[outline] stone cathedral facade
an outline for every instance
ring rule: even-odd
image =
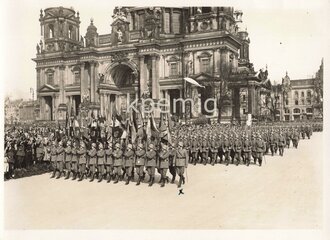
[[[239,91],[246,87],[249,102],[246,108],[252,114],[254,110],[253,102],[256,97],[256,84],[258,80],[249,59],[249,39],[246,28],[242,27],[242,12],[229,7],[115,7],[113,14],[109,34],[100,35],[97,30],[97,25],[105,24],[91,21],[86,31],[81,33],[79,13],[69,8],[56,7],[40,10],[41,41],[37,44],[36,64],[37,86],[37,99],[38,103],[36,111],[37,120],[63,120],[66,110],[70,116],[80,114],[82,103],[87,102],[91,111],[107,118],[111,117],[114,105],[118,111],[126,112],[129,103],[148,92],[153,100],[164,98],[169,99],[171,113],[180,115],[180,111],[174,112],[173,100],[182,97],[190,97],[195,102],[190,110],[190,118],[204,113],[203,104],[208,97],[220,97],[226,87],[226,100],[222,109],[224,117],[239,117],[241,109]],[[183,77],[190,77],[206,88],[194,87],[186,84]],[[254,82],[251,88],[249,82]],[[222,85],[228,80],[228,84]]]

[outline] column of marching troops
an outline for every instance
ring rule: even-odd
[[[95,134],[95,132],[88,132],[89,136],[76,136],[72,134],[66,134],[64,130],[57,132],[59,136],[48,131],[45,138],[44,131],[25,131],[21,131],[13,137],[8,130],[5,135],[5,151],[9,164],[15,159],[20,166],[26,153],[27,146],[33,142],[35,149],[35,162],[50,161],[53,168],[52,178],[59,178],[63,176],[68,180],[72,175],[72,180],[81,181],[89,177],[92,182],[96,177],[100,183],[103,180],[116,183],[123,181],[127,184],[136,179],[136,185],[146,181],[151,187],[155,181],[156,169],[160,177],[161,188],[168,182],[175,183],[176,175],[179,175],[178,187],[185,183],[184,174],[189,162],[194,165],[199,164],[221,164],[250,165],[252,161],[261,167],[265,154],[270,153],[274,155],[278,153],[283,156],[285,147],[289,148],[292,141],[293,148],[297,148],[300,139],[309,139],[314,131],[322,131],[322,124],[303,123],[297,124],[275,123],[250,127],[244,127],[220,124],[192,125],[179,125],[173,128],[165,141],[162,137],[157,136],[147,140],[138,136],[133,143],[130,138],[122,139],[117,131],[109,138],[106,134]],[[168,169],[172,177],[171,182],[167,175]]]

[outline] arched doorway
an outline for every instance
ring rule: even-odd
[[[115,106],[117,111],[123,113],[127,112],[127,109],[130,103],[134,101],[136,97],[140,95],[138,80],[138,75],[137,66],[128,61],[120,63],[118,62],[111,64],[108,68],[105,73],[105,80],[108,85],[107,85],[103,91],[104,97],[104,106],[101,105],[102,111],[105,116],[112,116],[112,112]]]

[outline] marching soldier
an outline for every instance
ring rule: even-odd
[[[105,164],[106,170],[107,182],[109,183],[111,181],[113,169],[113,157],[112,152],[113,154],[112,145],[110,141],[108,141],[107,144],[107,148],[105,152],[106,159]]]
[[[262,159],[264,154],[266,150],[266,145],[264,141],[262,139],[260,135],[257,138],[257,140],[255,144],[256,144],[256,158],[258,161],[260,167],[262,164]]]
[[[22,168],[24,163],[25,157],[25,140],[24,142],[22,138],[21,141],[18,142],[18,149],[16,154],[17,158],[17,167],[18,169]]]
[[[55,178],[59,179],[60,178],[62,173],[64,173],[64,167],[63,169],[64,162],[65,152],[63,146],[63,142],[61,141],[59,141],[57,151],[56,166],[58,167],[56,167],[58,172],[59,172],[58,176]]]
[[[138,180],[136,184],[136,185],[140,185],[140,183],[144,176],[144,172],[145,158],[146,152],[142,143],[139,143],[137,147],[137,151],[135,152],[136,156],[135,163],[136,172],[138,176]]]
[[[199,143],[196,138],[196,135],[194,135],[193,138],[191,145],[191,150],[192,162],[195,166],[196,164],[198,160],[198,159]]]
[[[71,167],[72,153],[71,142],[69,139],[66,144],[65,153],[65,163],[66,175],[65,179],[68,179],[70,176],[71,171]]]
[[[245,136],[245,139],[243,143],[243,150],[245,162],[248,167],[249,165],[251,160],[251,156],[252,146],[251,142],[248,137],[249,136]]]
[[[286,132],[286,147],[289,148],[290,148],[291,134],[288,129]]]
[[[226,166],[228,166],[230,161],[230,154],[232,147],[231,142],[229,140],[227,135],[226,134],[222,147],[225,157]]]
[[[127,147],[126,151],[124,155],[124,164],[123,164],[125,168],[125,172],[127,177],[125,185],[128,185],[132,177],[132,170],[134,167],[134,163],[135,157],[132,144],[128,144]]]
[[[272,156],[274,156],[275,151],[277,144],[276,137],[275,139],[275,135],[272,131],[270,134],[269,140],[269,144]]]
[[[105,152],[103,148],[103,144],[101,143],[99,143],[99,148],[97,152],[97,161],[98,177],[98,182],[101,182],[103,178],[107,177],[106,176],[105,171]]]
[[[212,166],[214,166],[214,165],[217,161],[218,150],[219,146],[218,145],[218,140],[217,142],[214,134],[211,139],[210,146]]]
[[[92,182],[94,180],[96,173],[97,156],[96,145],[96,143],[92,143],[92,147],[88,152],[89,159],[88,164],[88,166],[90,170],[91,178],[90,182]]]
[[[242,144],[238,136],[236,136],[235,139],[233,146],[234,154],[235,152],[234,158],[236,161],[236,166],[238,166],[240,164],[241,160]]]
[[[280,156],[283,156],[284,148],[285,144],[285,140],[286,141],[284,136],[283,133],[280,133],[279,141],[278,142],[279,152]]]
[[[185,184],[184,171],[185,167],[186,169],[188,165],[188,159],[189,157],[186,149],[183,148],[183,142],[180,141],[178,145],[178,149],[176,152],[175,161],[176,171],[180,178],[179,181],[178,188],[180,188],[182,183]]]
[[[115,180],[114,184],[117,184],[119,180],[122,176],[121,174],[122,164],[123,166],[122,159],[123,153],[122,151],[119,143],[116,143],[115,146],[115,150],[113,151],[114,167],[114,174]]]
[[[71,161],[71,170],[73,174],[73,176],[72,180],[75,180],[77,178],[78,170],[78,158],[79,156],[77,152],[79,150],[79,146],[78,142],[74,141],[76,142],[73,142],[73,147],[71,149],[71,156],[72,154]]]
[[[84,176],[86,176],[86,170],[87,156],[87,151],[85,143],[82,140],[80,144],[80,148],[77,152],[77,153],[79,156],[79,180],[77,181],[82,181]]]
[[[161,150],[159,154],[159,166],[161,177],[161,187],[164,187],[165,185],[165,181],[169,182],[168,181],[167,176],[166,176],[168,168],[169,168],[169,156],[170,152],[168,150],[167,145],[163,144],[161,146]]]
[[[206,165],[208,161],[209,145],[208,141],[205,135],[202,142],[202,160],[204,165]]]
[[[154,144],[150,142],[148,150],[146,154],[146,166],[149,177],[150,177],[149,182],[149,187],[153,185],[154,181],[155,173],[155,167],[157,166],[156,157],[157,154],[155,150],[154,149]]]
[[[292,136],[293,147],[297,148],[298,146],[299,138],[299,134],[298,130],[294,130],[294,132]]]
[[[57,148],[55,140],[54,142],[53,140],[50,154],[51,156],[51,162],[53,170],[53,174],[52,174],[51,178],[54,178],[56,173],[57,166],[56,165],[57,159],[56,161],[57,155]]]

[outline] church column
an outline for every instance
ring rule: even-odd
[[[82,63],[80,69],[81,69],[80,76],[80,94],[81,102],[83,102],[83,96],[84,96],[87,89],[88,88],[85,77],[85,63]]]
[[[145,56],[139,56],[140,70],[140,95],[144,94],[143,93],[147,88],[147,81],[145,71],[146,71],[145,66],[144,59],[145,61]]]
[[[159,72],[158,61],[158,57],[156,55],[152,55],[154,56],[151,56],[152,62],[152,98],[155,99],[159,99],[159,77],[158,79]]]
[[[162,8],[162,33],[165,33],[165,28],[166,16],[166,12],[165,8]]]
[[[91,102],[95,102],[95,62],[90,62],[91,72],[90,81],[91,79],[90,94]]]

